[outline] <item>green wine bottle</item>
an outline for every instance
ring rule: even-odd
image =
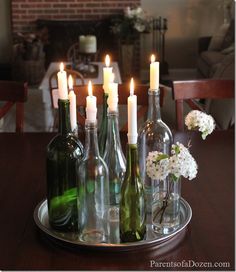
[[[70,122],[69,107],[69,100],[62,100],[58,99],[59,111],[59,133],[52,139],[47,148],[47,198],[48,204],[49,222],[52,228],[62,231],[76,231],[78,227],[77,192],[76,171],[76,160],[83,158],[83,147],[79,140],[72,134]]]
[[[107,112],[107,104],[108,94],[104,92],[103,97],[103,110],[102,119],[99,130],[98,142],[99,146],[99,151],[102,158],[104,155],[106,143],[107,137],[107,127],[108,123]]]
[[[121,189],[120,215],[120,240],[123,242],[133,242],[143,240],[146,232],[146,224],[145,201],[145,197],[143,185],[142,181],[140,177],[139,168],[138,154],[137,149],[137,144],[127,144],[127,164],[125,177]]]

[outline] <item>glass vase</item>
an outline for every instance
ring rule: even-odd
[[[152,224],[154,231],[163,234],[168,234],[172,232],[179,226],[180,220],[180,209],[181,187],[181,179],[173,180],[169,177],[164,181],[154,181],[153,188],[153,193],[152,216]]]
[[[86,120],[85,129],[85,155],[81,162],[77,165],[78,185],[78,214],[79,234],[80,240],[90,243],[102,243],[108,241],[108,226],[107,215],[109,207],[109,191],[108,170],[106,165],[99,153],[97,134],[97,127],[96,122],[90,122]]]
[[[139,167],[138,163],[138,159],[137,144],[127,144],[127,166],[124,180],[121,189],[120,214],[120,238],[121,242],[133,242],[143,240],[145,236],[146,232],[146,224],[145,199],[145,195],[142,181],[140,177]]]
[[[106,142],[107,136],[107,126],[108,122],[107,115],[107,104],[108,94],[104,92],[103,97],[103,108],[102,119],[99,130],[98,142],[100,155],[102,158],[104,155]]]
[[[69,107],[69,100],[62,100],[58,99],[59,111],[59,133],[52,139],[47,148],[47,162],[46,166],[47,176],[47,197],[49,218],[49,222],[52,228],[63,232],[70,231],[77,231],[78,223],[77,198],[76,171],[76,162],[82,158],[83,154],[83,147],[79,140],[72,134],[70,122]]]

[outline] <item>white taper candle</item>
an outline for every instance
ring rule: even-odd
[[[159,89],[159,62],[156,62],[155,60],[155,56],[153,55],[151,56],[150,73],[150,88],[151,90],[155,90]]]
[[[76,102],[76,96],[73,89],[73,80],[71,75],[69,75],[68,82],[70,92],[69,93],[70,109],[70,118],[71,128],[73,132],[76,129],[77,125],[77,119]]]
[[[91,81],[89,81],[88,86],[88,96],[86,98],[86,120],[91,121],[89,122],[94,122],[96,121],[97,107],[96,102],[96,98],[97,97],[93,96],[92,89],[92,85]]]
[[[65,71],[64,70],[64,66],[62,62],[60,65],[60,70],[57,74],[58,80],[58,85],[59,99],[64,100],[68,99],[68,95],[67,82],[67,76]]]
[[[128,98],[128,135],[127,133],[128,139],[128,143],[131,144],[137,144],[137,135],[138,137],[137,128],[137,97],[138,96],[134,95],[134,82],[132,77],[130,85],[130,95]]]

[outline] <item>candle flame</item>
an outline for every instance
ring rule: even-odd
[[[133,78],[131,78],[130,85],[130,95],[133,95],[134,93],[134,82]]]
[[[60,66],[60,72],[63,72],[64,70],[64,65],[61,61]]]
[[[69,75],[68,80],[68,85],[70,90],[74,89],[73,88],[73,79],[71,75]]]
[[[92,88],[92,83],[93,82],[89,81],[88,86],[88,92],[89,96],[92,96],[93,95]]]
[[[151,56],[151,61],[152,63],[155,62],[155,55],[153,53]]]
[[[105,62],[107,68],[108,67],[110,66],[110,58],[108,54],[107,54],[105,58]]]

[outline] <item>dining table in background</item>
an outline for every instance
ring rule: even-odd
[[[45,116],[44,115],[45,123],[45,127],[49,127],[52,126],[54,119],[51,103],[50,90],[49,85],[49,81],[50,75],[54,72],[58,70],[59,71],[60,62],[51,62],[40,84],[38,88],[42,91],[42,99],[44,108]],[[91,62],[91,64],[97,65],[98,69],[98,73],[96,77],[92,78],[87,77],[85,78],[84,79],[85,84],[88,84],[88,81],[91,80],[93,84],[103,84],[103,67],[105,67],[105,63],[103,62]],[[110,67],[114,68],[113,69],[113,72],[115,76],[115,82],[116,82],[120,84],[122,83],[118,62],[111,62]],[[52,82],[52,86],[57,86],[57,83],[55,78],[55,82]],[[64,62],[64,66],[72,64],[69,62]]]
[[[1,216],[0,233],[0,269],[5,270],[100,270],[188,270],[208,270],[201,265],[216,265],[221,267],[212,267],[212,269],[234,270],[234,235],[235,229],[234,222],[234,194],[235,190],[234,171],[235,166],[234,147],[234,131],[216,131],[203,142],[199,133],[194,132],[189,134],[183,132],[174,133],[175,140],[187,144],[191,134],[191,151],[197,162],[199,167],[197,179],[190,181],[182,180],[182,195],[188,202],[192,208],[193,216],[187,228],[163,244],[146,249],[138,249],[128,252],[113,252],[98,250],[90,250],[83,248],[64,247],[40,232],[35,223],[33,217],[34,210],[38,203],[46,198],[46,146],[55,134],[51,133],[0,133],[0,171],[1,175],[0,190],[0,212]],[[127,136],[122,133],[121,138],[124,149],[126,142]],[[196,267],[186,267],[187,263],[199,265]],[[168,268],[164,265],[172,263],[173,267]]]

